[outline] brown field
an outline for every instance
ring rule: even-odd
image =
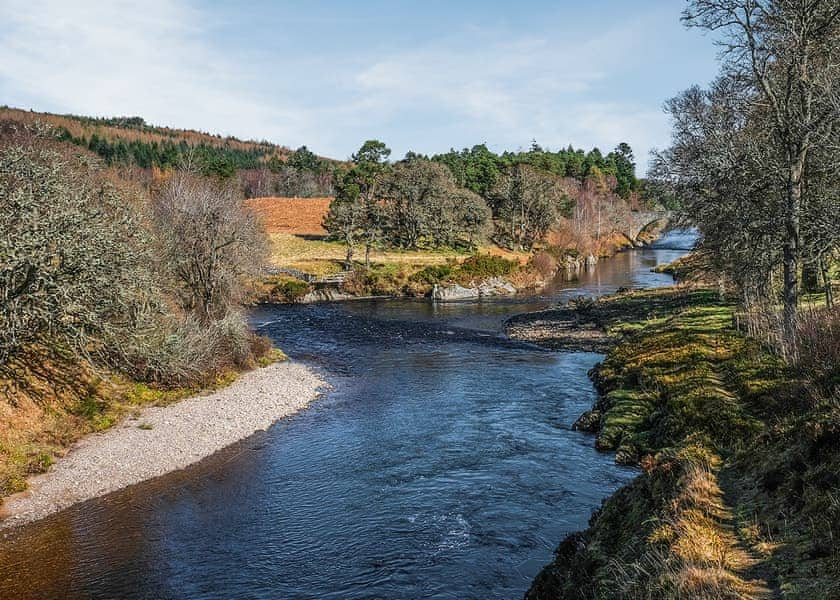
[[[265,197],[246,200],[246,205],[261,217],[268,234],[288,234],[306,236],[325,236],[327,232],[323,227],[322,223],[333,198],[293,198]]]

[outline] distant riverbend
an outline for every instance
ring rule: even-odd
[[[592,439],[570,427],[591,406],[596,394],[586,374],[603,356],[592,352],[552,352],[503,336],[503,322],[512,315],[541,309],[576,296],[599,296],[623,287],[653,287],[671,284],[673,278],[650,269],[686,254],[695,236],[676,230],[648,248],[626,251],[584,273],[574,282],[555,280],[538,296],[443,304],[408,300],[260,307],[251,313],[252,324],[295,359],[315,368],[335,388],[311,408],[187,469],[95,499],[16,530],[0,544],[0,597],[47,597],[60,594],[85,597],[301,598],[520,598],[564,535],[583,528],[600,501],[635,476],[635,469],[615,465],[612,456],[597,454]]]

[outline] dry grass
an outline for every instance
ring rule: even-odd
[[[673,536],[670,548],[672,555],[678,559],[679,565],[669,576],[672,580],[675,588],[689,598],[766,598],[770,593],[765,582],[747,579],[743,574],[759,563],[741,544],[732,526],[734,518],[731,509],[724,503],[723,494],[717,479],[716,468],[692,463],[686,470],[680,494],[675,501],[670,526]]]
[[[246,200],[246,205],[260,216],[267,233],[272,234],[290,234],[306,236],[326,236],[327,232],[323,226],[323,222],[333,198],[293,198],[265,197]]]
[[[342,243],[315,239],[308,239],[301,236],[284,233],[274,233],[269,235],[271,240],[271,263],[276,266],[292,268],[317,275],[322,275],[342,271],[347,249]],[[452,259],[460,261],[468,257],[469,253],[446,250],[435,251],[429,250],[404,251],[400,250],[372,250],[371,259],[373,263],[405,266],[417,270],[427,266],[443,264]],[[363,249],[359,248],[354,258],[359,259],[363,258]]]
[[[5,396],[0,396],[0,497],[24,490],[28,475],[45,471],[65,449],[84,434],[108,428],[115,422],[116,416],[112,405],[104,399],[109,391],[107,383],[86,366],[81,364],[65,364],[55,368],[45,363],[37,376],[31,375],[25,388],[5,384]],[[65,379],[58,371],[68,373],[73,384],[63,384]],[[53,372],[57,373],[47,382],[40,377]]]
[[[679,598],[709,600],[769,598],[772,594],[766,582],[750,574],[759,562],[741,542],[733,526],[735,520],[718,481],[717,475],[721,462],[719,457],[698,446],[690,446],[674,454],[664,453],[648,464],[646,470],[651,481],[661,483],[668,482],[668,498],[654,498],[652,502],[661,502],[661,509],[647,519],[653,527],[645,541],[642,552],[629,560],[613,559],[608,569],[622,598]]]

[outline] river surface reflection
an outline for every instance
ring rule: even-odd
[[[294,357],[319,368],[335,389],[308,410],[183,471],[82,504],[10,534],[0,542],[0,598],[519,598],[565,534],[584,528],[594,507],[635,474],[594,451],[593,440],[569,427],[596,397],[586,372],[602,358],[596,353],[550,352],[506,339],[500,332],[505,317],[580,295],[597,296],[620,288],[669,285],[672,278],[649,271],[684,254],[694,240],[692,232],[675,231],[650,248],[622,253],[572,282],[556,281],[538,297],[452,304],[394,301],[258,308],[251,315],[253,324]]]

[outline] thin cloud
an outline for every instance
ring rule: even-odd
[[[616,85],[617,78],[631,70],[640,55],[653,56],[651,32],[664,26],[661,12],[639,15],[633,23],[604,24],[597,32],[578,31],[571,22],[527,32],[474,25],[453,26],[418,43],[383,55],[381,49],[365,44],[352,51],[320,51],[316,42],[289,53],[230,41],[226,5],[201,6],[197,0],[99,1],[89,0],[0,0],[0,102],[43,110],[99,115],[139,115],[154,123],[261,139],[294,146],[305,144],[325,155],[346,158],[365,139],[376,137],[390,143],[396,156],[410,149],[429,154],[485,141],[498,150],[526,146],[534,137],[544,146],[556,148],[570,144],[608,150],[621,141],[630,142],[643,169],[648,148],[668,142],[667,122],[658,107],[637,100]],[[278,15],[236,13],[238,32],[258,18],[270,21]],[[288,26],[277,20],[271,26],[281,31]],[[364,28],[351,35],[366,36]]]
[[[94,115],[138,114],[151,121],[175,126],[245,133],[258,137],[267,123],[272,123],[275,135],[288,134],[275,126],[279,120],[300,123],[300,115],[294,115],[281,105],[265,102],[247,91],[250,83],[241,68],[215,50],[206,40],[203,13],[185,3],[165,0],[97,2],[91,1],[36,0],[24,3],[4,1],[0,5],[7,21],[2,25],[2,44],[0,48],[0,82],[16,98],[30,99],[34,107]]]

